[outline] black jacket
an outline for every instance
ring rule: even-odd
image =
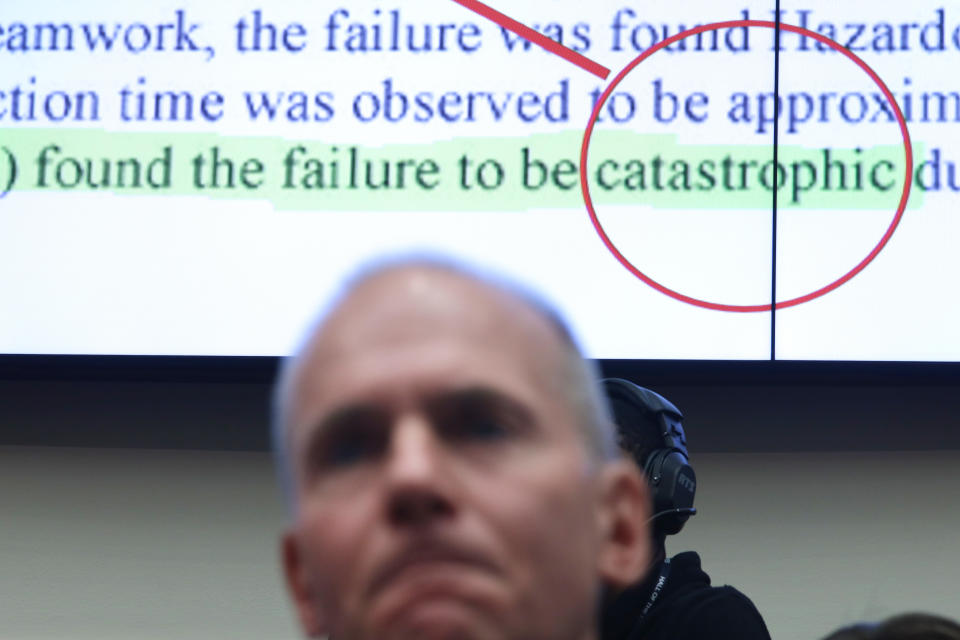
[[[710,587],[710,578],[701,568],[699,556],[694,552],[684,552],[653,568],[646,579],[621,593],[605,606],[602,616],[601,640],[771,640],[761,616],[749,598],[731,586]]]

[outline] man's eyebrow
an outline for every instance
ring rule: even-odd
[[[490,386],[480,385],[444,390],[430,395],[426,402],[426,409],[430,412],[450,409],[483,410],[493,409],[522,425],[528,425],[534,423],[533,414],[525,404],[508,394]]]

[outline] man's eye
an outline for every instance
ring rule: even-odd
[[[384,414],[378,408],[365,405],[352,405],[337,410],[327,417],[323,421],[314,431],[314,437],[309,447],[309,459],[311,468],[316,472],[350,466],[370,460],[383,452],[386,446],[386,427],[388,422]]]
[[[382,443],[374,434],[359,432],[340,434],[328,443],[322,457],[325,464],[329,466],[345,466],[359,463],[376,456],[382,448]]]
[[[508,434],[508,430],[502,421],[493,416],[481,415],[460,415],[450,420],[444,429],[447,436],[454,439],[467,441],[472,440],[486,441],[500,439]]]
[[[428,402],[427,411],[441,436],[452,442],[473,443],[490,443],[510,440],[514,436],[519,436],[525,433],[531,422],[530,414],[522,404],[494,390],[482,387],[473,387],[444,393]]]

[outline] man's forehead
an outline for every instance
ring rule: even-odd
[[[388,342],[457,335],[466,340],[495,343],[532,339],[544,346],[556,342],[557,337],[545,318],[517,296],[466,275],[433,267],[412,266],[390,270],[362,282],[347,295],[328,317],[310,343],[308,350],[318,354],[332,351],[361,349]]]
[[[559,333],[543,313],[518,295],[466,274],[429,266],[405,266],[376,274],[353,287],[339,302],[317,329],[297,358],[295,393],[310,390],[311,394],[346,372],[347,365],[354,371],[372,369],[371,364],[386,365],[389,359],[403,352],[448,352],[448,361],[466,367],[485,356],[500,355],[501,368],[509,367],[544,380],[544,375],[558,367],[563,348]],[[403,367],[390,367],[390,371],[400,374]]]

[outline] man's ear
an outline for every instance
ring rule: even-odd
[[[293,529],[287,529],[282,536],[280,546],[281,560],[286,584],[297,612],[304,633],[309,637],[321,637],[327,633],[317,600],[315,586],[298,540],[296,533]]]
[[[634,464],[625,460],[617,460],[606,465],[601,478],[600,523],[601,549],[598,560],[599,575],[605,585],[616,590],[625,588],[641,579],[648,569],[652,560],[651,533],[649,529],[650,503],[647,485]]]

